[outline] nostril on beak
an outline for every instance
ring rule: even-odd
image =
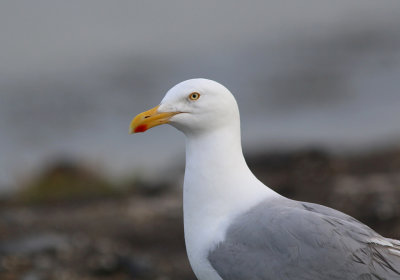
[[[144,117],[145,119],[151,117],[148,115]]]

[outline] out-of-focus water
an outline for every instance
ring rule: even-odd
[[[158,127],[144,134],[129,136],[128,131],[129,122],[136,114],[157,104],[169,88],[183,80],[195,77],[211,78],[224,84],[235,94],[241,110],[243,138],[245,149],[254,151],[285,147],[322,146],[337,151],[348,151],[393,143],[400,138],[400,10],[400,4],[379,5],[368,2],[361,11],[345,2],[333,5],[331,9],[310,0],[310,10],[300,9],[298,13],[280,5],[258,3],[259,7],[252,8],[239,18],[240,10],[228,9],[240,22],[229,25],[224,21],[234,21],[235,17],[217,17],[226,7],[218,5],[206,25],[193,30],[191,24],[173,23],[180,18],[170,16],[166,18],[162,11],[147,7],[128,7],[139,19],[122,14],[123,20],[117,17],[124,9],[116,5],[103,3],[92,12],[97,16],[90,17],[77,6],[62,13],[62,7],[32,7],[35,17],[20,7],[10,4],[12,12],[19,12],[17,19],[26,19],[13,27],[2,27],[8,40],[2,54],[0,85],[0,190],[12,190],[17,184],[57,158],[70,158],[94,165],[112,176],[131,174],[151,175],[164,174],[166,169],[180,166],[184,158],[184,141],[182,135],[170,127]],[[178,13],[185,22],[191,19],[186,12],[192,12],[198,27],[203,8],[187,5]],[[170,37],[160,31],[163,22],[145,25],[152,20],[144,16],[169,19],[166,23]],[[51,8],[55,8],[61,18],[49,17]],[[261,8],[276,8],[276,13],[269,11],[262,16]],[[108,8],[114,8],[115,16],[104,13]],[[11,18],[6,9],[1,9],[5,17]],[[130,29],[126,26],[132,26],[132,38],[127,38]],[[68,41],[69,35],[72,40],[81,40],[80,44]],[[174,26],[182,36],[173,33]],[[200,48],[193,47],[198,39]],[[92,35],[92,42],[84,35]],[[70,23],[67,15],[73,15]],[[118,44],[118,38],[125,44]]]

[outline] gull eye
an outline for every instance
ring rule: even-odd
[[[192,92],[189,96],[188,98],[193,101],[198,100],[200,97],[200,93],[196,92]]]

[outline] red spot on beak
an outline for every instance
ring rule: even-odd
[[[147,125],[143,124],[138,126],[134,129],[135,134],[136,133],[141,132],[145,132],[147,129]]]

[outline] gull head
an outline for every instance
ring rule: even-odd
[[[187,135],[209,132],[219,128],[239,123],[239,113],[237,104],[235,99],[228,89],[222,85],[214,81],[206,79],[191,79],[182,82],[176,85],[167,92],[159,105],[136,116],[132,121],[130,127],[130,133],[134,133],[143,132],[152,127],[167,123],[170,124]]]

